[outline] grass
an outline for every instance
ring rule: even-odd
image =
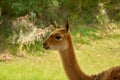
[[[61,61],[59,55],[56,51],[45,51],[43,56],[31,56],[23,58],[18,57],[14,57],[13,60],[6,62],[0,62],[0,80],[67,80],[66,76],[62,67]],[[97,40],[93,40],[88,43],[90,44],[83,44],[79,43],[79,37],[78,39],[73,37],[74,46],[77,58],[80,65],[82,69],[85,73],[90,75],[91,74],[95,74],[107,69],[111,67],[120,65],[119,62],[120,64],[120,36],[111,36],[113,37],[109,37]]]
[[[15,58],[11,61],[7,62],[0,62],[0,80],[57,80],[55,79],[62,80],[66,80],[64,74],[62,73],[64,73],[62,69],[62,66],[60,66],[60,61],[58,57],[60,56],[54,52],[54,54],[46,55],[39,57],[35,56],[31,56],[24,58],[18,58],[20,57]]]

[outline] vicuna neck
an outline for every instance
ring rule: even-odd
[[[62,61],[64,69],[66,73],[69,80],[92,80],[90,77],[83,73],[78,64],[76,59],[73,47],[71,39],[71,37],[72,36],[68,35],[68,39],[69,47],[66,49],[62,51],[59,51]]]

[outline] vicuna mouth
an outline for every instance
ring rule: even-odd
[[[48,48],[49,50],[49,46],[43,46],[43,48],[47,50]]]

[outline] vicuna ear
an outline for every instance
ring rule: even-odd
[[[69,20],[67,20],[65,26],[66,31],[68,32],[69,30]]]
[[[60,28],[60,27],[55,20],[54,23],[56,28]]]

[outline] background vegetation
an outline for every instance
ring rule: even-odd
[[[81,65],[81,67],[86,73],[91,74],[96,73],[113,66],[117,66],[120,60],[119,58],[120,54],[120,18],[120,0],[25,0],[0,0],[0,61],[5,61],[5,62],[0,62],[0,80],[56,80],[66,80],[66,78],[61,65],[60,62],[58,54],[54,54],[57,52],[45,51],[42,47],[42,43],[43,41],[47,36],[50,31],[54,30],[54,21],[56,21],[63,27],[65,22],[68,18],[70,22],[70,27],[74,44],[75,50],[77,54],[78,61]],[[12,60],[9,62],[7,62],[8,60]],[[51,24],[53,25],[51,28]],[[53,65],[50,64],[55,64]]]
[[[52,25],[55,19],[59,24],[65,25],[64,24],[67,19],[71,20],[70,21],[71,29],[72,30],[74,35],[75,31],[77,33],[81,33],[82,36],[86,36],[90,35],[89,32],[90,31],[94,31],[93,32],[97,30],[106,31],[111,31],[111,29],[116,28],[116,24],[118,24],[120,20],[120,5],[119,7],[120,1],[118,0],[93,0],[95,1],[89,0],[26,0],[28,1],[20,0],[1,0],[0,3],[0,31],[1,29],[0,36],[0,43],[2,46],[0,50],[3,51],[6,49],[6,48],[11,50],[11,46],[13,48],[11,53],[16,54],[17,47],[21,45],[16,44],[17,40],[21,34],[20,33],[21,30],[23,34],[24,33],[31,31],[31,26],[28,25],[35,23],[34,24],[32,27],[32,29],[35,27],[39,28],[43,28],[50,25],[51,23]],[[101,36],[94,35],[91,36],[94,37],[100,38]],[[20,18],[21,20],[22,21],[17,20],[19,21],[15,22],[17,18]],[[41,52],[41,48],[35,47],[38,49],[36,50],[40,49]],[[88,26],[85,28],[83,28],[83,26]],[[39,42],[34,42],[37,43],[36,46],[37,46],[38,43]],[[21,16],[22,17],[24,18],[21,19]],[[30,45],[29,48],[31,47]],[[14,37],[14,41],[13,39]]]

